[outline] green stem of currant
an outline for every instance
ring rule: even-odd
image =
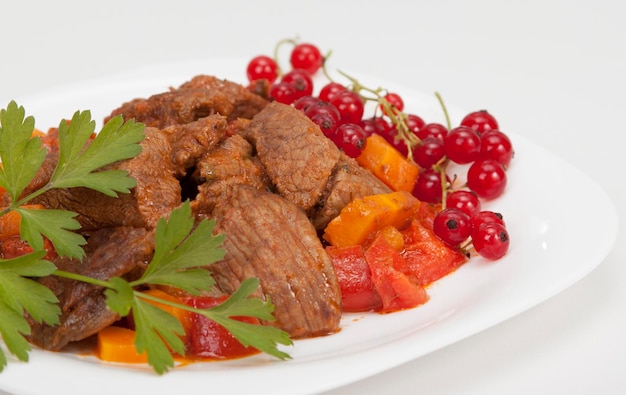
[[[441,96],[438,92],[435,92],[435,95],[441,106],[446,120],[446,125],[448,130],[452,129],[451,128],[451,123],[448,111],[443,100]]]

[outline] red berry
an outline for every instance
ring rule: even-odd
[[[307,95],[299,98],[293,102],[293,103],[294,108],[301,110],[302,112],[306,112],[306,111],[309,107],[314,105],[321,101],[317,98],[311,95]]]
[[[412,192],[414,196],[422,202],[431,203],[440,203],[442,200],[442,191],[443,193],[441,178],[439,172],[431,169],[426,169],[421,171],[416,182]],[[446,183],[449,184],[449,180],[446,176]]]
[[[344,153],[350,157],[355,158],[360,154],[364,144],[366,136],[364,131],[359,125],[351,123],[345,123],[338,126],[335,134],[336,136],[336,144]]]
[[[474,248],[479,255],[489,259],[495,260],[504,256],[508,250],[510,241],[508,232],[504,226],[497,223],[493,222],[484,224],[473,230],[471,237]]]
[[[322,113],[327,114],[332,117],[337,125],[342,117],[336,107],[332,104],[328,102],[317,99],[304,108],[304,112],[309,118],[313,118],[314,115]]]
[[[319,92],[318,97],[322,100],[330,102],[334,96],[338,93],[346,90],[346,87],[341,84],[334,82],[330,82],[323,86]]]
[[[472,223],[469,215],[462,211],[456,208],[446,208],[437,214],[434,219],[433,226],[434,233],[443,241],[447,244],[452,246],[456,246],[469,238],[472,232]]]
[[[459,190],[452,192],[447,195],[446,204],[446,208],[455,208],[459,209],[469,215],[472,219],[480,212],[481,208],[481,204],[479,199],[477,195],[473,192],[465,190]]]
[[[414,114],[408,114],[407,117],[407,126],[410,131],[414,134],[417,135],[420,128],[422,128],[425,124],[424,120],[420,117]]]
[[[472,164],[469,169],[467,175],[467,186],[480,197],[486,199],[493,199],[500,196],[504,192],[507,182],[506,173],[502,165],[495,161],[490,159],[483,160],[480,160]]]
[[[372,117],[370,118],[362,119],[359,124],[363,129],[366,135],[368,136],[374,133],[379,135],[384,136],[388,134],[389,130],[391,130],[391,126],[384,118],[380,117]]]
[[[418,165],[423,168],[430,168],[442,159],[445,155],[445,150],[443,141],[433,137],[428,137],[420,142],[413,150],[413,158]]]
[[[261,79],[267,79],[271,84],[277,79],[278,75],[278,68],[277,64],[273,59],[269,57],[264,55],[260,55],[252,59],[249,63],[247,67],[247,77],[249,81],[253,81]]]
[[[447,135],[444,138],[444,144],[447,156],[451,160],[459,164],[466,164],[475,161],[478,157],[480,153],[480,136],[475,131],[468,127],[464,126],[459,126],[449,131]]]
[[[296,95],[296,99],[304,96],[308,96],[312,95],[313,91],[313,82],[311,76],[307,71],[300,69],[294,69],[289,72],[281,77],[281,81],[293,84],[295,88]]]
[[[498,130],[489,130],[481,135],[481,148],[480,157],[483,159],[491,159],[495,160],[501,164],[506,168],[509,165],[514,153],[511,142],[506,134]]]
[[[481,134],[489,130],[493,130],[498,129],[498,124],[495,118],[489,113],[485,110],[480,110],[468,114],[461,120],[461,125],[469,127]]]
[[[292,104],[297,97],[296,87],[291,83],[282,81],[276,83],[271,86],[269,93],[271,98],[278,102],[285,104]]]
[[[311,121],[318,125],[325,136],[329,138],[335,142],[335,137],[337,126],[337,122],[330,114],[320,112],[315,114],[310,117]]]
[[[399,137],[398,136],[398,132],[396,128],[390,125],[389,131],[388,129],[386,133],[382,134],[386,141],[404,156],[407,156],[408,152],[408,147],[405,140]]]
[[[486,211],[481,211],[476,214],[472,216],[473,228],[478,229],[481,225],[489,223],[497,223],[506,227],[502,214],[493,211],[485,210]]]
[[[364,104],[360,96],[356,93],[351,91],[346,90],[338,93],[329,101],[339,110],[341,117],[341,123],[353,123],[357,124],[361,121],[364,111]]]
[[[417,137],[422,140],[428,137],[434,137],[439,139],[443,141],[448,132],[448,130],[445,126],[438,123],[428,123],[420,127],[416,134]]]
[[[295,46],[291,52],[290,61],[292,68],[306,70],[309,74],[313,75],[319,70],[323,63],[324,59],[319,49],[315,45],[307,43],[302,43]]]
[[[400,112],[404,109],[404,104],[403,100],[399,94],[393,93],[387,93],[384,98],[391,108],[390,108],[389,112],[382,103],[380,107],[383,113],[388,116],[394,116]]]

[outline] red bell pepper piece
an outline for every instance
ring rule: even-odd
[[[410,270],[413,274],[418,284],[425,286],[449,274],[454,271],[460,266],[467,261],[467,257],[459,250],[446,244],[435,235],[432,230],[423,224],[423,221],[414,220],[408,228],[403,231],[405,238],[404,250],[402,254]]]
[[[220,325],[204,316],[195,313],[191,313],[189,319],[189,325],[187,329],[187,356],[216,359],[226,359],[237,358],[259,353],[259,351],[251,347],[244,347],[233,335]],[[213,307],[221,303],[226,297],[199,296],[197,297],[187,297],[183,298],[184,303],[192,307],[203,309]],[[258,324],[258,320],[250,317],[240,317],[240,321]]]
[[[423,287],[411,280],[409,276],[402,271],[406,269],[406,263],[400,253],[394,249],[383,236],[376,237],[365,253],[366,260],[372,273],[372,279],[374,286],[382,300],[383,307],[381,313],[387,313],[412,308],[420,305],[424,303],[428,300],[428,295]]]
[[[382,308],[382,300],[374,288],[370,269],[365,259],[365,256],[361,245],[356,246],[342,247],[327,247],[327,252],[332,261],[342,294],[342,311],[349,312],[378,311]]]

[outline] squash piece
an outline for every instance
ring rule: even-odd
[[[343,208],[338,216],[331,220],[324,231],[323,238],[335,247],[346,247],[362,244],[370,234],[387,226],[393,226],[398,229],[402,229],[409,225],[411,220],[418,212],[421,202],[409,193],[404,191],[398,191],[385,194],[372,195],[355,199]]]
[[[368,169],[389,187],[395,191],[402,191],[412,192],[419,174],[419,167],[404,156],[390,144],[381,136],[376,134],[371,134],[366,140],[361,153],[356,159],[361,166]]]
[[[123,363],[147,363],[147,353],[138,353],[134,343],[135,337],[135,331],[127,328],[114,326],[110,326],[103,329],[99,332],[97,337],[98,343],[98,357],[105,361]]]
[[[0,239],[1,239],[13,236],[20,235],[21,215],[16,210],[11,210],[6,213],[0,217]],[[24,205],[20,207],[26,209],[39,210],[44,209],[43,205],[37,204],[30,205]],[[0,194],[3,193],[4,189],[0,187]]]

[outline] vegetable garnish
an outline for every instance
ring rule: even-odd
[[[87,241],[74,231],[81,227],[74,217],[78,214],[66,210],[34,209],[24,206],[35,197],[55,188],[86,187],[115,198],[118,193],[128,193],[137,183],[126,171],[100,168],[121,160],[133,158],[141,151],[140,143],[145,136],[143,124],[114,117],[94,136],[95,124],[89,111],[76,112],[70,122],[62,121],[59,125],[59,160],[49,182],[26,196],[22,196],[42,166],[46,157],[41,138],[34,133],[34,117],[25,117],[25,109],[12,101],[5,109],[0,110],[0,188],[4,189],[10,200],[0,211],[0,216],[14,210],[21,216],[20,235],[34,251],[12,259],[0,259],[0,337],[9,352],[22,361],[28,361],[31,346],[25,338],[31,331],[25,313],[33,320],[51,325],[58,324],[61,312],[58,299],[51,290],[35,281],[39,277],[54,275],[104,287],[108,308],[124,317],[132,313],[136,329],[135,345],[140,352],[146,351],[149,363],[159,375],[174,366],[172,351],[184,356],[183,331],[181,323],[172,315],[150,303],[154,301],[204,315],[225,327],[242,343],[281,359],[288,359],[289,355],[277,349],[277,344],[292,345],[288,334],[277,328],[247,323],[231,318],[245,316],[272,321],[273,304],[250,296],[260,286],[257,279],[246,279],[236,292],[220,305],[205,309],[197,309],[137,291],[136,287],[150,285],[174,286],[194,295],[210,290],[214,281],[206,266],[222,258],[224,253],[221,247],[224,235],[213,235],[214,221],[204,220],[195,225],[188,201],[172,212],[167,221],[161,218],[156,228],[154,257],[141,278],[130,282],[118,277],[105,281],[57,269],[53,263],[45,259],[44,237],[50,240],[59,256],[82,259],[85,254],[82,247]],[[5,352],[0,347],[0,373],[7,364]]]

